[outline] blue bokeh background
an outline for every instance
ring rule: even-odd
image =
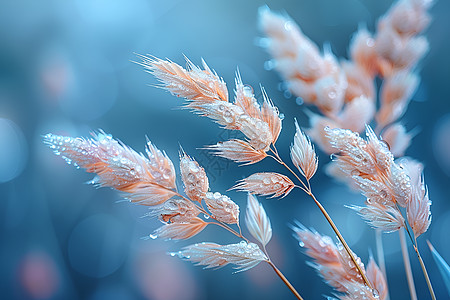
[[[65,164],[42,144],[41,136],[49,132],[77,136],[87,136],[93,130],[102,129],[139,151],[144,151],[145,134],[177,164],[179,144],[207,168],[212,190],[225,193],[236,181],[256,171],[281,169],[269,160],[247,167],[238,167],[234,164],[211,156],[198,148],[234,136],[208,121],[177,108],[182,101],[153,86],[157,81],[131,61],[137,60],[135,53],[156,55],[183,64],[183,53],[199,65],[201,56],[226,80],[231,91],[238,65],[244,82],[256,87],[261,83],[284,115],[284,128],[278,143],[282,157],[288,159],[288,150],[294,133],[293,118],[297,118],[302,126],[308,126],[303,108],[280,88],[280,78],[275,72],[263,69],[269,55],[258,46],[257,9],[264,4],[275,10],[287,12],[300,24],[305,33],[320,45],[328,41],[337,56],[347,56],[347,45],[358,24],[365,23],[372,32],[376,19],[388,9],[392,1],[325,0],[311,1],[230,1],[80,0],[60,1],[2,0],[0,4],[0,288],[2,299],[105,299],[114,300],[137,299],[293,299],[292,295],[266,264],[247,272],[233,275],[231,267],[216,271],[204,270],[165,254],[197,241],[239,242],[229,234],[216,228],[209,228],[191,241],[171,242],[141,239],[158,226],[158,221],[141,218],[147,209],[123,202],[117,193],[108,189],[97,189],[85,184],[92,176]],[[419,245],[439,299],[449,297],[426,245],[428,238],[445,259],[449,262],[450,194],[450,59],[448,53],[450,46],[450,2],[441,0],[430,10],[434,19],[426,33],[432,48],[418,68],[422,76],[422,82],[403,120],[408,129],[420,129],[406,154],[424,162],[426,179],[432,201],[433,223],[428,232],[419,238]],[[271,219],[274,236],[268,248],[275,262],[306,299],[318,299],[332,292],[305,262],[306,258],[287,225],[295,219],[330,236],[332,232],[313,202],[298,190],[281,200],[261,199]],[[312,181],[313,188],[330,213],[355,252],[366,262],[372,249],[375,253],[374,231],[343,205],[362,203],[362,197],[326,177],[321,169]],[[391,299],[408,299],[408,293],[397,233],[383,235]],[[419,299],[428,299],[429,295],[417,259],[409,248]],[[242,193],[228,192],[244,211],[246,195]],[[325,155],[320,155],[322,167],[330,159]]]

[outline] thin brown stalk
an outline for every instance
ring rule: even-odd
[[[405,269],[409,289],[411,298],[411,300],[417,300],[417,296],[411,268],[410,260],[409,255],[407,250],[406,239],[404,231],[401,228],[399,231],[399,238],[401,246],[402,253]]]
[[[416,245],[413,245],[415,251],[418,257],[421,267],[427,283],[430,294],[433,300],[436,300],[436,296],[435,296],[433,288],[430,281],[429,276],[424,263],[421,256],[419,251]]]
[[[413,245],[413,247],[418,257],[420,265],[421,265],[422,271],[426,280],[430,295],[433,300],[436,300],[436,298],[429,276],[422,258],[419,251],[416,238],[413,238],[405,223],[405,229]]]
[[[387,282],[387,275],[385,261],[383,245],[382,238],[382,232],[380,229],[376,229],[375,231],[376,239],[376,246],[377,252],[378,264]],[[388,293],[385,300],[389,300],[389,295]]]
[[[372,290],[372,287],[365,274],[357,262],[350,248],[343,237],[331,218],[328,213],[322,205],[316,198],[312,192],[308,180],[308,186],[304,183],[294,171],[281,159],[276,150],[276,148],[270,150],[274,154],[277,159],[275,160],[282,165],[291,173],[292,173],[305,188],[308,195],[311,196],[315,203],[321,211],[337,236],[339,240],[352,260],[354,264],[361,276],[365,284]]]
[[[297,299],[302,300],[304,300],[288,280],[283,274],[275,265],[270,259],[266,261],[273,269],[275,272],[290,290],[296,297]]]

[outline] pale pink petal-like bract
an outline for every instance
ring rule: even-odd
[[[271,226],[270,221],[261,203],[259,203],[255,196],[249,193],[248,196],[246,215],[245,220],[247,228],[253,237],[259,241],[265,247],[270,240],[272,236],[272,230]]]

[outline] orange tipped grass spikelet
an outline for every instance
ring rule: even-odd
[[[341,244],[334,244],[331,238],[327,236],[323,236],[316,232],[309,230],[299,223],[291,227],[294,231],[294,235],[299,241],[300,246],[305,249],[305,254],[312,258],[315,263],[308,263],[312,267],[321,275],[325,282],[331,286],[339,292],[346,293],[339,298],[342,299],[386,299],[387,293],[386,279],[372,258],[369,262],[367,271],[364,269],[364,265],[358,257],[356,257],[360,268],[362,269],[369,280],[373,289],[368,288],[364,283],[362,276],[356,268],[348,254],[344,249]],[[367,291],[371,298],[353,298],[359,295],[365,295]]]
[[[293,144],[290,149],[291,157],[293,163],[296,167],[306,179],[308,181],[313,177],[317,170],[318,166],[318,159],[309,139],[306,136],[300,128],[296,120],[295,121],[296,131]]]
[[[182,151],[180,154],[180,167],[181,177],[183,181],[184,185],[184,190],[186,194],[191,200],[201,202],[209,188],[209,182],[204,169],[192,158]]]
[[[186,222],[182,222],[168,223],[156,229],[152,235],[149,236],[152,238],[177,239],[188,239],[196,235],[202,231],[208,224],[208,223],[197,217],[196,217]]]
[[[203,243],[191,245],[178,252],[172,254],[193,262],[199,265],[203,265],[206,269],[211,268],[220,268],[230,264],[235,265],[236,272],[240,272],[248,270],[254,267],[263,261],[268,261],[267,257],[256,244],[242,241],[236,244],[222,245],[204,242]]]
[[[246,178],[238,182],[232,189],[249,192],[253,194],[257,194],[265,196],[280,197],[285,197],[291,192],[295,185],[287,176],[281,174],[268,172],[258,173],[253,174]]]
[[[260,152],[267,152],[271,144],[275,144],[281,129],[281,120],[277,109],[263,91],[264,102],[262,108],[258,103],[251,88],[243,84],[240,75],[237,71],[236,78],[235,103],[229,101],[225,83],[203,62],[204,71],[188,61],[188,69],[184,70],[181,66],[169,61],[141,56],[143,66],[156,77],[162,83],[162,87],[178,97],[185,98],[189,103],[185,106],[191,109],[196,113],[210,118],[227,129],[239,130],[246,136],[248,145],[242,144],[228,144],[224,147],[217,146],[218,154],[228,157],[234,157],[244,150],[250,157],[237,161],[244,162],[255,162],[265,158]],[[201,93],[195,92],[179,92],[183,91],[197,91],[200,85],[199,80],[202,86],[214,87],[212,91]],[[214,76],[203,76],[202,73],[214,74]],[[232,152],[237,147],[237,153]],[[179,71],[174,73],[173,69]],[[216,87],[221,87],[217,91]]]
[[[108,186],[126,193],[123,195],[131,201],[144,205],[159,205],[176,195],[175,174],[173,164],[169,158],[149,141],[147,145],[147,158],[116,140],[111,136],[101,131],[97,134],[93,134],[93,138],[89,139],[66,137],[50,134],[44,135],[44,141],[57,155],[61,155],[68,163],[85,169],[90,173],[95,173],[97,177],[92,182],[100,186]]]
[[[393,156],[384,142],[379,139],[368,125],[366,131],[368,139],[364,140],[356,133],[342,129],[326,129],[331,145],[339,151],[336,160],[342,172],[346,174],[367,198],[366,202],[367,208],[351,207],[358,211],[369,224],[387,232],[391,232],[403,228],[407,231],[419,260],[432,298],[436,298],[424,264],[418,249],[416,240],[418,236],[426,232],[431,222],[431,213],[430,209],[431,203],[422,175],[422,165],[415,161],[405,158],[395,161]],[[406,208],[407,219],[405,219],[400,211],[400,207]],[[362,168],[358,165],[363,161],[368,167]],[[414,239],[408,229],[407,222],[413,233]]]
[[[304,34],[300,28],[290,17],[273,12],[267,7],[261,8],[259,14],[260,28],[266,36],[264,46],[273,58],[270,62],[280,74],[286,83],[287,88],[296,96],[302,98],[305,103],[314,106],[329,119],[330,127],[337,127],[362,132],[365,124],[369,124],[375,117],[377,134],[390,124],[396,122],[406,111],[408,104],[416,89],[420,79],[414,70],[420,60],[427,52],[429,47],[426,38],[420,35],[430,22],[430,17],[427,12],[433,1],[402,0],[395,3],[384,16],[378,20],[376,33],[371,34],[366,27],[361,26],[352,39],[349,49],[349,60],[337,60],[326,46],[321,54],[317,46]],[[311,137],[324,152],[331,153],[330,149],[323,141],[323,133],[316,117],[311,115]],[[380,101],[379,109],[376,110],[377,94],[375,80],[378,75],[383,81],[378,97]],[[362,97],[366,100],[361,102]]]
[[[204,200],[207,206],[212,215],[211,217],[219,221],[229,224],[235,224],[239,223],[239,206],[228,197],[217,192],[213,193],[211,192],[206,193]]]
[[[219,142],[215,145],[207,146],[206,149],[212,150],[215,155],[234,161],[238,163],[249,164],[253,164],[258,162],[262,160],[267,156],[266,152],[261,150],[257,150],[251,146],[248,142],[236,139],[233,139],[228,141],[223,142]]]

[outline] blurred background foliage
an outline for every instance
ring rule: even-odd
[[[176,108],[182,101],[153,86],[157,82],[132,61],[137,60],[135,53],[150,54],[184,64],[183,53],[198,65],[201,57],[225,79],[232,93],[235,72],[238,66],[244,82],[252,85],[258,97],[260,82],[284,115],[284,128],[278,143],[283,158],[288,159],[288,150],[294,133],[293,118],[297,118],[301,126],[308,127],[304,107],[284,90],[276,72],[264,69],[269,56],[258,45],[257,8],[266,4],[272,9],[287,12],[316,43],[329,43],[337,56],[347,56],[348,43],[359,24],[366,24],[372,32],[376,20],[392,3],[386,0],[250,1],[113,0],[81,0],[59,1],[3,0],[0,4],[0,285],[1,299],[107,299],[111,300],[142,299],[168,300],[249,298],[254,299],[287,299],[294,298],[267,265],[261,265],[250,271],[233,275],[230,268],[218,271],[204,270],[165,254],[197,241],[237,242],[233,236],[216,228],[209,228],[190,241],[168,242],[141,239],[159,225],[157,220],[142,218],[147,209],[123,202],[117,193],[108,189],[97,189],[84,184],[91,176],[66,164],[42,144],[41,137],[48,132],[85,137],[93,130],[102,129],[139,151],[144,151],[145,135],[168,154],[177,166],[179,144],[206,168],[214,191],[225,192],[237,180],[256,171],[281,170],[270,160],[248,167],[239,167],[227,161],[213,157],[199,148],[234,136],[208,121]],[[450,226],[449,196],[450,172],[450,59],[448,53],[450,46],[450,2],[441,0],[430,10],[434,20],[426,32],[432,49],[419,66],[422,82],[403,120],[409,130],[417,128],[419,132],[406,154],[424,162],[426,179],[432,202],[433,223],[419,243],[438,297],[446,297],[447,293],[425,243],[428,238],[446,260],[450,261],[448,230]],[[332,233],[320,212],[304,194],[295,191],[283,200],[261,199],[272,221],[274,237],[268,247],[275,261],[306,299],[317,299],[332,292],[305,262],[305,257],[287,225],[295,219],[328,235]],[[360,204],[364,199],[320,172],[312,181],[313,188],[330,213],[355,252],[366,262],[371,249],[375,249],[373,230],[343,204]],[[397,234],[384,234],[388,276],[392,299],[406,299],[408,294]],[[418,263],[410,249],[419,298],[428,298],[428,293]],[[245,209],[245,193],[229,192],[229,196]],[[320,157],[321,167],[330,159],[323,153]]]

